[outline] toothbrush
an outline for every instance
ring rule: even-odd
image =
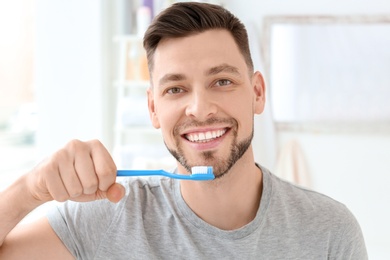
[[[213,168],[210,166],[196,166],[191,168],[191,173],[190,175],[178,174],[173,173],[162,170],[117,170],[117,176],[150,176],[155,175],[164,176],[177,179],[188,180],[196,180],[200,181],[205,180],[213,180],[215,177],[213,173]]]

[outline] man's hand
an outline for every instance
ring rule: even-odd
[[[117,202],[123,197],[125,192],[123,186],[115,183],[116,177],[116,166],[111,156],[104,146],[97,140],[82,142],[78,140],[73,140],[67,144],[64,148],[56,152],[49,158],[40,164],[27,175],[27,184],[28,190],[37,201],[44,202],[52,200],[62,201],[71,200],[81,202],[91,201],[106,198],[113,202]]]
[[[0,259],[23,259],[27,258],[46,259],[72,259],[74,258],[55,233],[45,217],[26,227],[16,226],[24,216],[40,205],[48,201],[55,200],[60,201],[71,200],[83,202],[106,198],[113,202],[117,202],[125,195],[124,186],[115,183],[116,177],[116,165],[106,149],[99,141],[82,142],[75,140],[70,142],[64,147],[27,174],[22,176],[6,189],[0,192]]]

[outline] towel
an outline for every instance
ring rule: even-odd
[[[277,162],[275,172],[276,175],[283,179],[298,185],[305,187],[310,188],[311,184],[310,177],[307,168],[307,164],[302,150],[299,144],[296,140],[291,140],[285,143],[280,151]]]

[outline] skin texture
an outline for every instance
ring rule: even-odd
[[[153,85],[148,92],[148,104],[153,127],[161,129],[166,146],[178,159],[178,172],[188,172],[188,166],[199,165],[210,165],[214,167],[216,180],[203,182],[181,181],[181,190],[183,198],[192,210],[205,221],[221,229],[232,230],[247,224],[254,218],[260,202],[262,187],[262,174],[254,162],[251,140],[253,133],[253,116],[263,111],[265,99],[263,78],[259,72],[250,72],[231,35],[225,30],[212,30],[182,38],[164,39],[156,49],[154,60],[155,66],[151,73]],[[45,217],[33,223],[22,226],[17,225],[31,210],[48,201],[57,200],[92,201],[98,199],[108,199],[113,202],[119,201],[124,195],[124,187],[115,183],[116,167],[106,148],[98,141],[83,142],[74,140],[47,159],[0,194],[0,259],[70,259],[74,259],[55,233]]]
[[[261,195],[261,174],[259,169],[255,166],[252,147],[248,142],[253,134],[253,119],[255,114],[259,114],[264,110],[265,94],[263,78],[259,72],[254,73],[250,72],[231,35],[226,30],[212,30],[183,38],[165,39],[159,43],[154,56],[155,68],[152,74],[153,87],[148,91],[148,100],[151,119],[155,128],[161,128],[166,146],[180,162],[178,166],[179,172],[188,171],[188,166],[199,165],[213,166],[217,180],[206,183],[182,182],[181,187],[183,197],[195,213],[207,222],[223,229],[232,229],[245,225],[253,219],[258,207]],[[187,135],[201,135],[211,131],[225,133],[221,136],[206,142],[190,142]]]

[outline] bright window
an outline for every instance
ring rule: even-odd
[[[327,122],[334,123],[365,123],[369,122],[382,123],[390,121],[390,22],[381,22],[380,18],[375,20],[366,17],[360,19],[344,18],[340,20],[333,19],[302,22],[275,23],[270,27],[269,56],[269,76],[272,108],[274,117],[277,122],[295,123],[299,122],[308,123],[316,122],[321,123]]]

